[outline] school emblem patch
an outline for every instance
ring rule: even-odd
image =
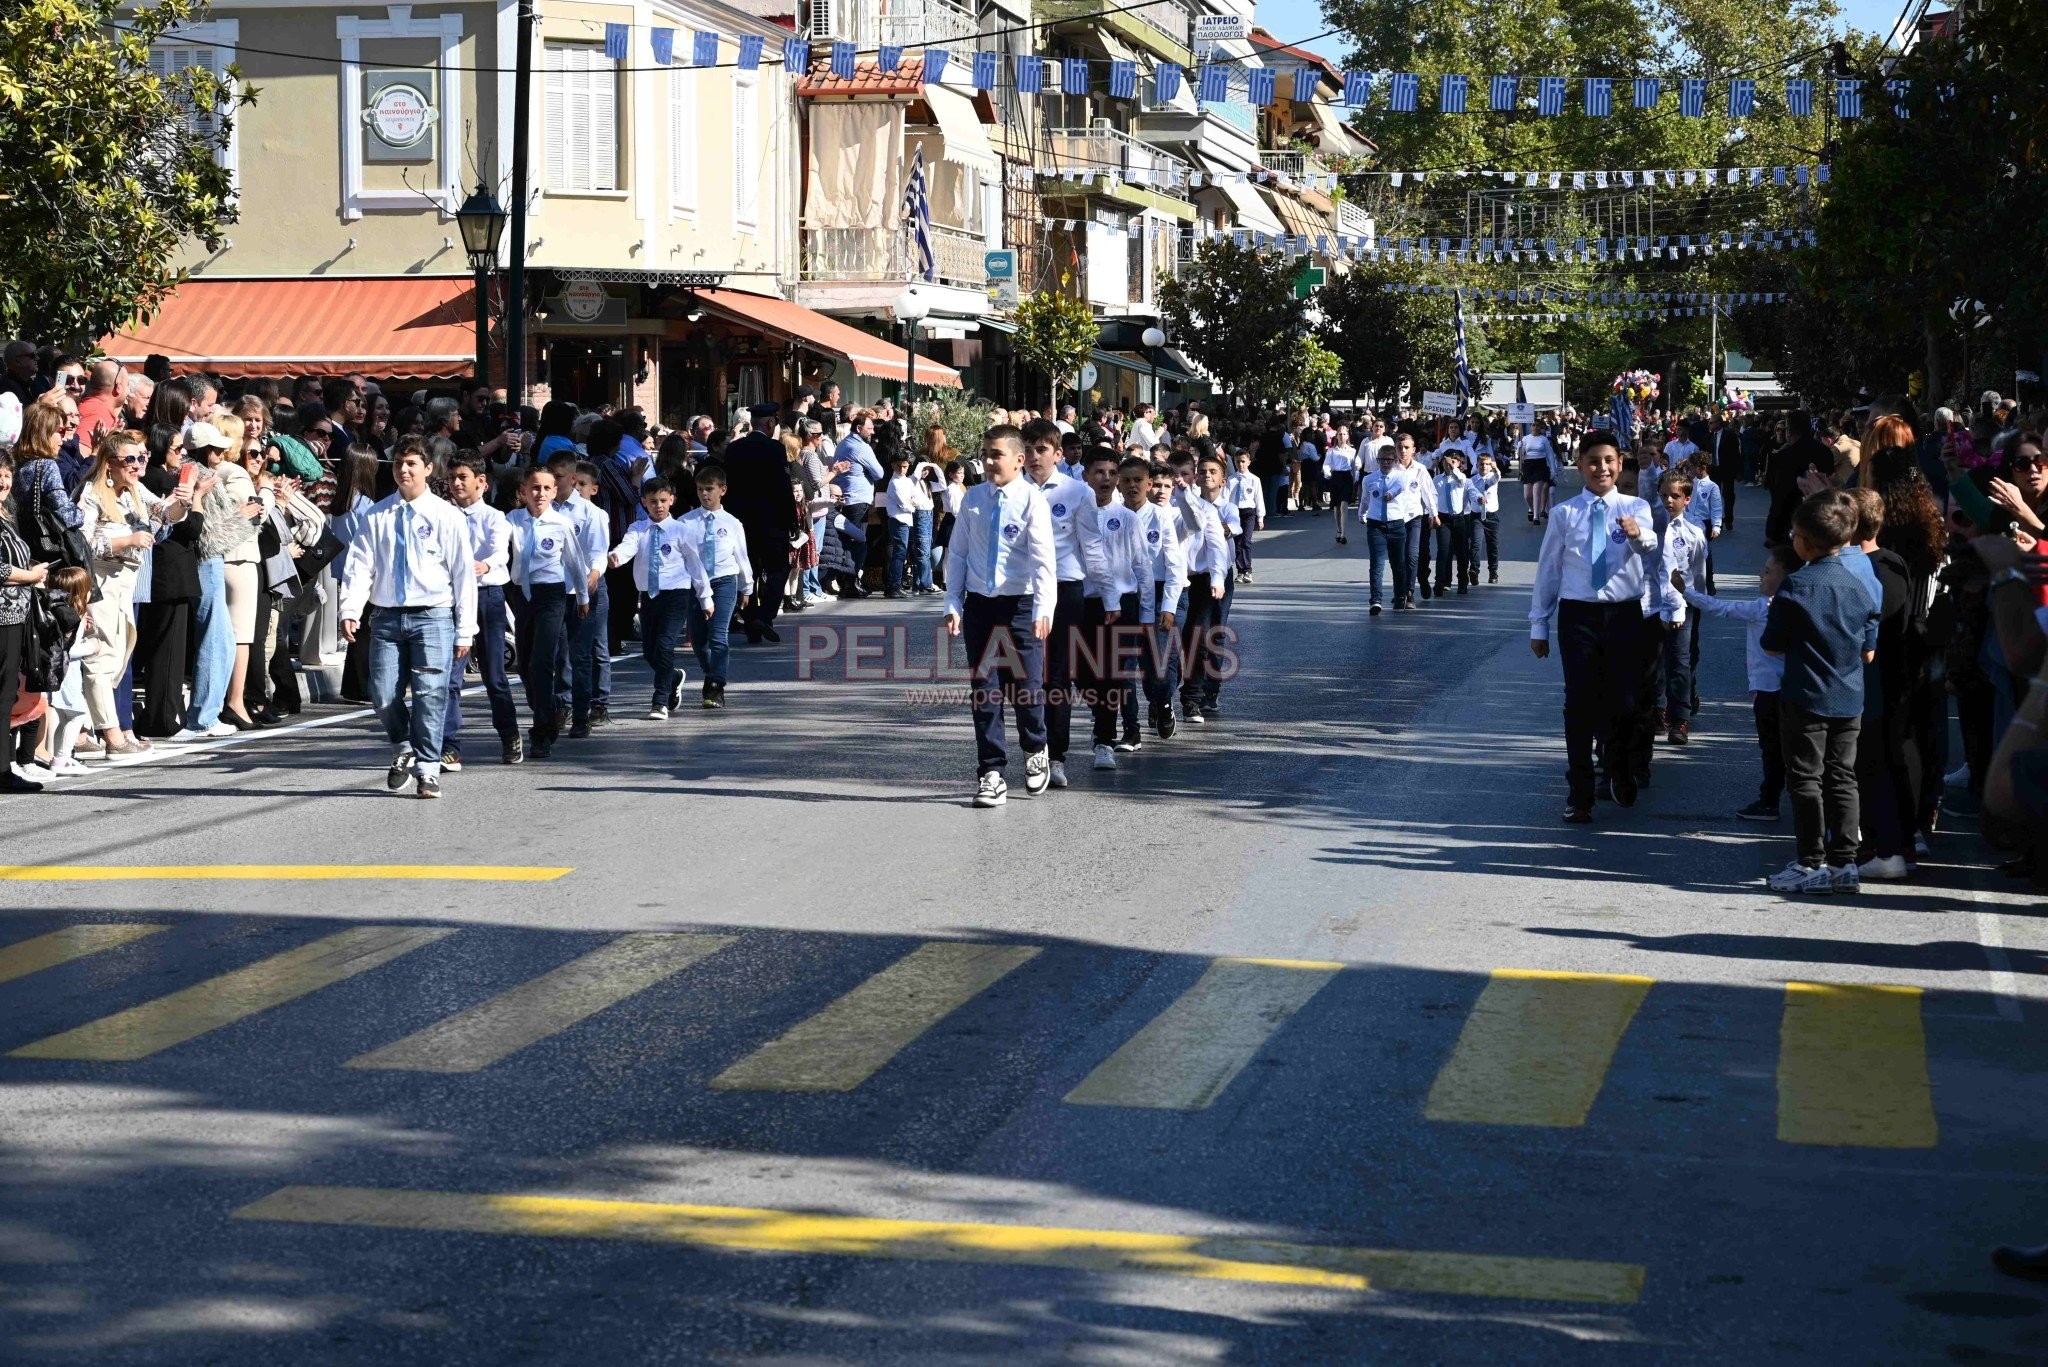
[[[1122,524],[1120,519],[1113,517],[1107,520],[1106,525],[1109,530],[1119,530]]]
[[[553,551],[555,547],[554,539],[545,537],[540,540],[539,545],[540,549],[544,551]]]
[[[1055,517],[1063,517],[1067,514],[1068,508],[1064,503],[1055,502],[1051,506],[1051,510]]]
[[[1147,541],[1156,544],[1160,539],[1160,533],[1156,528],[1147,532]]]
[[[1001,535],[1007,540],[1014,540],[1021,530],[1021,525],[1016,523],[1008,523],[1003,526]]]

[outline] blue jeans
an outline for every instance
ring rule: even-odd
[[[545,734],[558,727],[560,711],[555,682],[563,657],[567,618],[574,610],[565,585],[559,582],[533,584],[530,595],[513,586],[509,595],[515,619],[517,642],[516,653],[535,729]]]
[[[1370,606],[1382,606],[1383,577],[1390,561],[1391,552],[1389,526],[1385,520],[1367,520],[1366,528],[1370,564],[1369,591]],[[1398,598],[1400,592],[1397,580],[1395,592]]]
[[[198,572],[201,594],[196,604],[193,628],[195,644],[195,677],[184,726],[188,729],[202,731],[217,725],[231,677],[235,654],[232,624],[225,600],[224,561],[217,557],[199,560]]]
[[[1385,525],[1394,586],[1394,597],[1397,602],[1413,600],[1416,593],[1418,568],[1423,555],[1424,537],[1428,529],[1426,518],[1419,517],[1399,521],[1389,520]]]
[[[817,564],[801,572],[800,588],[804,597],[822,597],[824,593]],[[811,520],[811,534],[814,556],[821,556],[824,539],[830,518],[828,511],[815,517]]]
[[[393,745],[410,745],[420,774],[431,777],[439,774],[449,676],[454,647],[453,617],[451,608],[378,608],[372,612],[368,664],[372,706]]]
[[[892,517],[887,522],[889,546],[888,571],[884,586],[891,592],[904,588],[905,569],[912,552],[913,524],[900,521]]]
[[[653,706],[668,707],[682,673],[676,662],[677,645],[696,605],[694,592],[687,588],[678,588],[641,596],[642,653],[653,674]]]
[[[478,633],[472,650],[488,700],[494,730],[503,745],[519,738],[517,715],[504,660],[504,643],[507,615],[504,585],[479,585],[477,611]],[[463,670],[459,661],[452,668],[443,735],[445,748],[461,753],[456,739],[462,730],[460,704]]]
[[[608,704],[611,678],[608,633],[609,603],[608,584],[601,577],[585,615],[569,614],[566,623],[567,647],[557,671],[558,710],[567,710],[573,719],[587,719],[593,705]]]
[[[1002,734],[1003,708],[1006,702],[1013,714],[1018,740],[1027,755],[1044,752],[1048,743],[1044,707],[1045,645],[1033,635],[1034,599],[1032,595],[986,596],[969,592],[964,600],[963,631],[972,686],[971,708],[977,748],[977,774],[1003,771],[1008,761]],[[997,630],[1007,631],[1009,649],[989,650]]]
[[[711,580],[712,612],[707,620],[704,615],[705,604],[690,590],[689,622],[693,648],[706,684],[724,685],[727,681],[730,621],[741,587],[740,575],[728,575]]]
[[[933,553],[933,509],[915,509],[913,515],[910,557],[913,579],[912,587],[920,591],[928,590],[932,587]]]

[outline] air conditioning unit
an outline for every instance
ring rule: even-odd
[[[841,17],[836,12],[845,8],[847,0],[811,0],[809,12],[808,36],[813,39],[829,39],[842,36],[834,24],[835,17]]]

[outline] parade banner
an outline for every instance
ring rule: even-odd
[[[1432,391],[1424,391],[1422,398],[1422,412],[1438,416],[1457,416],[1459,402],[1457,394]]]

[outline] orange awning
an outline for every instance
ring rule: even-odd
[[[190,280],[179,286],[150,319],[101,339],[107,356],[137,366],[151,353],[169,356],[175,370],[201,369],[231,377],[364,374],[404,379],[446,379],[471,375],[475,359],[475,294],[469,279],[411,278]]]
[[[903,380],[909,357],[904,349],[846,323],[786,300],[728,289],[704,289],[694,294],[710,312],[777,334],[807,348],[846,359],[859,375],[892,380]],[[916,363],[916,382],[928,386],[963,387],[958,373],[951,368],[920,356]]]

